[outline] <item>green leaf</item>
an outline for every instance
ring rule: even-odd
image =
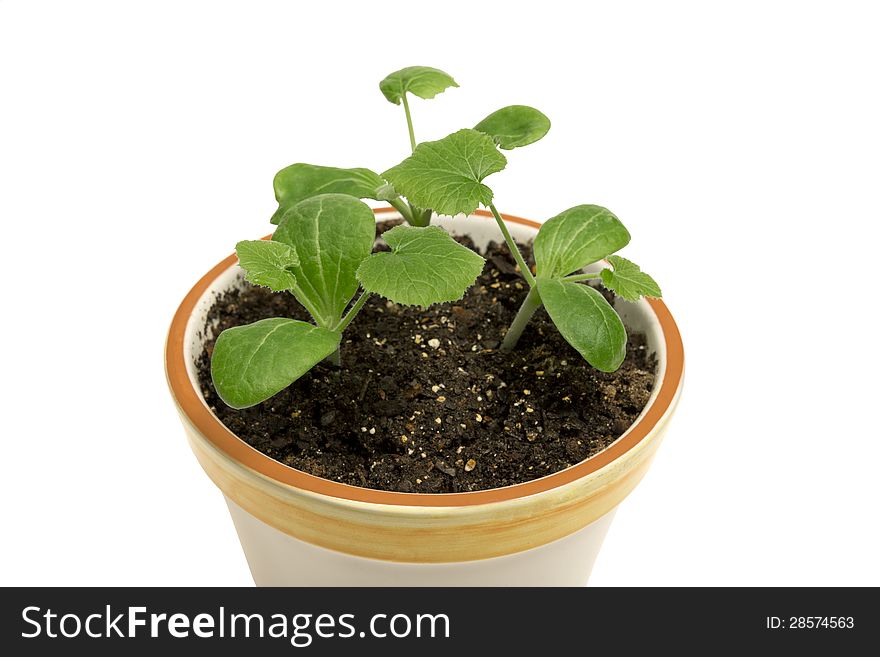
[[[339,168],[297,163],[284,168],[276,174],[273,183],[276,199],[279,203],[279,207],[271,218],[271,223],[278,224],[285,211],[304,199],[321,194],[328,193],[346,194],[360,199],[364,198],[377,199],[376,191],[385,183],[375,172],[364,168],[343,169]]]
[[[614,270],[603,269],[600,274],[604,285],[618,296],[629,301],[636,301],[642,296],[658,298],[662,296],[659,285],[647,274],[641,271],[639,266],[629,260],[619,256],[608,256],[608,260],[613,266]]]
[[[488,116],[476,125],[474,129],[488,135],[493,138],[500,148],[509,150],[518,147],[526,146],[539,140],[549,131],[551,125],[549,120],[543,113],[532,107],[520,105],[512,105],[496,111]]]
[[[295,250],[290,245],[264,240],[242,241],[236,245],[236,253],[238,257],[240,266],[246,271],[246,279],[254,284],[267,287],[277,292],[295,289],[296,283],[296,277],[290,269],[299,263]]]
[[[541,299],[550,317],[565,340],[575,348],[587,362],[597,369],[607,372],[615,371],[625,358],[627,337],[622,321],[614,310],[598,291],[586,285],[554,279],[539,279],[537,283]]]
[[[269,318],[248,325],[227,329],[221,333],[215,344],[211,362],[211,373],[216,392],[226,404],[237,409],[249,407],[264,401],[288,386],[337,349],[342,337],[339,333],[303,322],[284,318]]]
[[[376,194],[376,200],[384,201],[388,202],[393,201],[399,197],[392,184],[386,183],[377,189]]]
[[[375,238],[375,216],[368,206],[351,196],[340,194],[323,194],[302,201],[286,212],[273,236],[273,240],[293,246],[299,258],[299,265],[291,267],[297,279],[296,297],[309,311],[320,326],[334,327],[357,290],[356,270],[362,261],[371,253]]]
[[[624,247],[630,240],[630,235],[618,218],[607,209],[594,205],[580,205],[567,210],[545,222],[541,227],[534,241],[534,253],[538,275],[547,278],[561,277],[595,262]]]
[[[405,68],[390,74],[380,82],[380,89],[388,101],[399,105],[403,96],[407,92],[428,100],[448,88],[459,86],[449,74],[435,68],[420,66],[414,66]]]
[[[507,164],[506,158],[497,149],[492,139],[485,134],[465,128],[438,141],[420,143],[408,159],[385,172],[383,176],[393,184],[396,191],[419,208],[430,208],[442,215],[470,214],[481,204],[487,206],[492,202],[492,190],[480,182],[489,175],[502,170]]]
[[[356,275],[366,291],[378,294],[399,304],[428,306],[434,303],[459,300],[483,270],[484,259],[473,251],[456,242],[445,230],[436,226],[423,227],[397,226],[383,234],[384,239],[393,251],[375,253],[361,263]]]

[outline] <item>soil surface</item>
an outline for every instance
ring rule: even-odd
[[[393,491],[432,493],[474,491],[510,485],[542,477],[576,464],[607,447],[631,425],[648,401],[654,382],[655,358],[645,347],[645,335],[630,333],[626,359],[618,371],[607,374],[591,368],[557,332],[542,308],[536,313],[514,353],[502,354],[497,348],[527,291],[505,244],[489,244],[484,272],[462,300],[426,308],[399,306],[373,295],[343,336],[341,372],[323,362],[283,392],[257,406],[242,410],[229,409],[217,396],[210,379],[211,340],[197,363],[201,388],[210,408],[229,429],[261,452],[285,464],[317,476],[357,486]],[[310,318],[292,296],[245,284],[220,296],[209,313],[209,324],[216,322],[215,336],[223,329],[271,317]],[[383,222],[377,226],[380,233],[397,222]],[[528,262],[531,249],[522,247]]]

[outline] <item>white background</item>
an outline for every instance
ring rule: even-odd
[[[878,378],[876,291],[880,180],[880,23],[869,2],[592,3],[554,2],[29,2],[0,0],[0,222],[4,284],[0,330],[2,584],[252,585],[222,498],[191,456],[164,381],[161,349],[171,314],[190,286],[240,240],[264,235],[275,205],[270,184],[275,171],[295,161],[384,169],[407,155],[408,143],[402,109],[385,102],[376,85],[387,72],[412,64],[431,65],[451,72],[461,86],[430,101],[412,101],[418,139],[437,139],[509,103],[535,104],[554,124],[544,141],[509,154],[509,168],[491,179],[500,210],[541,220],[577,203],[602,203],[621,217],[635,237],[625,253],[657,278],[682,330],[687,358],[687,383],[679,410],[650,474],[621,507],[593,573],[594,585],[880,585]]]

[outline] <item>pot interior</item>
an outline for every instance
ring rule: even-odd
[[[235,263],[217,277],[200,297],[188,322],[184,342],[187,373],[192,384],[201,401],[205,403],[198,381],[197,362],[204,348],[205,342],[213,338],[214,326],[205,326],[207,316],[217,297],[226,291],[244,285],[243,271]],[[628,331],[641,332],[646,335],[648,348],[657,355],[657,368],[655,384],[648,402],[636,421],[641,419],[657,398],[666,369],[666,351],[660,322],[648,302],[642,299],[634,304],[617,298],[615,308],[623,320]],[[435,217],[432,223],[442,226],[454,235],[468,235],[479,249],[484,249],[490,241],[500,242],[503,238],[491,216],[474,215],[468,216],[461,215],[456,217]],[[515,240],[525,243],[530,242],[537,232],[536,228],[527,224],[508,221],[508,227]],[[399,218],[397,213],[377,213],[377,221]],[[590,272],[599,271],[602,267],[601,262],[588,267],[583,271]]]

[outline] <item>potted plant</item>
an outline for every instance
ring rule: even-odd
[[[195,456],[224,494],[257,585],[584,585],[616,507],[644,475],[678,400],[682,384],[683,352],[679,333],[654,280],[616,252],[630,242],[629,232],[612,212],[595,205],[575,206],[540,224],[500,213],[484,179],[507,166],[502,151],[531,144],[546,135],[551,123],[540,111],[524,106],[504,107],[473,126],[436,141],[416,143],[408,96],[431,98],[457,83],[446,73],[429,67],[409,67],[385,77],[379,88],[390,102],[403,105],[413,153],[386,172],[296,164],[281,170],[273,180],[278,205],[272,237],[242,242],[191,289],[174,316],[166,346],[166,374]],[[372,210],[360,199],[386,201],[391,207]]]

